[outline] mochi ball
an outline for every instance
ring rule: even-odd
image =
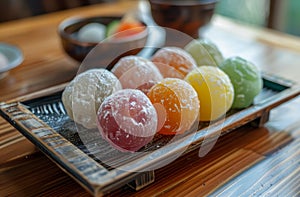
[[[164,79],[160,72],[156,67],[153,62],[147,59],[141,57],[135,56],[128,56],[121,58],[116,64],[111,71],[117,76],[121,83],[123,88],[139,89],[144,90],[146,91],[152,87],[150,86]]]
[[[184,49],[193,57],[197,64],[197,66],[219,66],[224,60],[223,56],[219,49],[218,48],[214,43],[207,39],[196,39],[187,44]]]
[[[125,152],[133,152],[137,151],[151,141],[156,133],[158,120],[156,111],[154,107],[149,99],[142,91],[134,89],[124,89],[114,93],[105,99],[101,105],[98,111],[97,118],[98,116],[98,128],[103,138],[114,147],[119,150]]]
[[[183,79],[189,72],[195,68],[196,68],[196,64],[194,60],[191,55],[184,50],[178,47],[163,47],[156,52],[151,59],[152,61],[160,71],[164,78],[176,78]]]
[[[202,66],[195,69],[188,74],[185,79],[189,83],[190,83],[197,92],[200,103],[200,121],[208,121],[215,120],[225,115],[227,111],[231,108],[233,102],[234,94],[234,89],[232,84],[228,76],[222,70],[217,67],[211,66]]]
[[[81,28],[78,32],[78,39],[83,42],[100,42],[105,39],[106,31],[106,26],[102,24],[98,23],[89,23]]]
[[[258,95],[262,89],[263,83],[260,71],[254,64],[242,58],[238,57],[233,57],[225,60],[220,66],[220,67],[229,77],[233,85],[235,94],[233,103],[232,108],[245,108],[251,105],[256,95]]]
[[[73,80],[65,89],[62,95],[62,101],[69,117],[78,123],[89,129],[97,127],[96,121],[96,117],[97,111],[100,106],[106,97],[107,97],[118,90],[123,89],[118,79],[109,71],[105,69],[91,69],[76,76]]]

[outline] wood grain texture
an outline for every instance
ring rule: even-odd
[[[120,188],[107,196],[200,196],[204,195],[221,196],[252,196],[256,195],[283,196],[300,196],[300,190],[300,160],[299,156],[300,132],[300,97],[297,98],[271,111],[271,118],[264,128],[256,129],[250,126],[243,127],[219,139],[215,147],[204,158],[199,158],[197,150],[156,171],[156,181],[151,185],[137,192],[127,187]],[[79,64],[65,55],[62,50],[57,36],[56,29],[60,21],[69,16],[78,14],[83,15],[107,15],[115,13],[122,13],[136,6],[136,1],[123,1],[118,4],[97,5],[81,8],[0,24],[0,40],[18,45],[24,53],[25,59],[21,66],[11,71],[8,76],[0,81],[0,102],[69,81],[76,73]],[[42,154],[36,151],[33,145],[25,139],[5,121],[0,117],[0,196],[91,196],[86,191]],[[213,40],[220,48],[226,57],[237,55],[250,59],[264,71],[284,77],[300,83],[300,42],[299,38],[268,30],[245,26],[221,17],[216,16],[210,28],[206,31],[205,36]]]
[[[246,148],[248,144],[260,140],[262,144],[268,143],[274,150],[284,145],[292,139],[287,133],[280,133],[280,143],[277,142],[271,143],[273,136],[277,136],[279,132],[269,132],[266,128],[254,129],[252,127],[246,126],[221,138],[211,152],[203,158],[199,158],[197,151],[189,153],[186,157],[182,157],[167,166],[156,171],[156,181],[151,185],[138,192],[126,187],[116,191],[109,195],[114,196],[128,196],[132,195],[147,196],[162,194],[168,194],[171,196],[178,194],[184,195],[188,194],[195,195],[193,194],[202,195],[207,194],[212,190],[221,185],[228,180],[259,161],[265,158],[265,156],[255,152]],[[48,192],[52,194],[62,194],[60,189],[67,193],[64,196],[81,192],[83,189],[76,187],[75,192],[63,190],[64,181],[68,180],[66,174],[60,173],[60,170],[49,160],[40,154],[36,154],[33,160],[28,158],[9,165],[9,169],[5,168],[0,174],[0,180],[5,180],[7,175],[16,178],[16,180],[5,183],[6,187],[1,190],[5,194],[19,195],[24,194],[32,196],[37,195],[34,193],[30,194],[31,189],[35,187],[42,186],[48,180],[44,177],[49,177],[50,183],[48,183],[56,188]],[[24,183],[18,192],[11,189],[21,179]],[[35,192],[42,192],[41,196],[48,193],[42,189],[37,191],[33,190]],[[60,179],[54,179],[57,173],[63,177]],[[78,184],[70,180],[66,182],[73,182],[73,188]],[[35,170],[30,170],[32,175],[27,174],[30,167]],[[32,179],[39,179],[39,181],[29,181]],[[40,174],[45,175],[40,178]],[[58,189],[56,186],[61,184]],[[85,195],[90,196],[87,192]],[[28,170],[23,171],[24,168]]]

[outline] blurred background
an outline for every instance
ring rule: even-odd
[[[242,23],[246,23],[252,25],[262,26],[274,29],[294,35],[300,36],[300,14],[300,0],[220,0],[215,11],[218,14],[229,17]],[[98,3],[113,2],[119,0],[0,0],[0,22],[3,22],[46,13],[82,6]]]
[[[216,13],[229,17],[242,22],[254,25],[263,26],[271,28],[294,35],[300,36],[300,0],[220,0],[217,6]]]
[[[113,2],[118,0],[0,0],[0,22],[8,21],[10,20],[14,20],[27,17],[39,15],[43,14],[57,11],[67,9],[98,3]]]

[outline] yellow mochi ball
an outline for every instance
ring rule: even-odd
[[[204,66],[193,69],[185,78],[186,81],[191,84],[196,91],[200,102],[200,121],[208,121],[215,120],[226,114],[226,113],[231,107],[233,102],[234,94],[234,89],[232,84],[228,76],[222,70],[217,67],[207,66]]]

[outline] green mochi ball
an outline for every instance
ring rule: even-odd
[[[220,67],[229,77],[233,85],[234,89],[234,99],[233,103],[232,108],[245,108],[249,106],[253,103],[254,98],[259,94],[262,89],[263,83],[259,69],[255,65],[248,61],[242,58],[238,57],[233,57],[225,60],[220,66]]]
[[[195,39],[186,45],[184,49],[193,57],[196,62],[198,66],[219,66],[221,62],[225,61],[224,60],[223,55],[215,44],[209,40],[205,39]]]

